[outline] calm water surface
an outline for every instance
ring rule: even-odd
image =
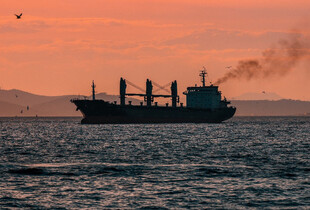
[[[219,208],[223,209],[258,208],[295,208],[310,209],[310,117],[237,117],[222,124],[172,124],[106,125],[81,125],[78,118],[0,118],[0,208],[87,208],[182,209]]]

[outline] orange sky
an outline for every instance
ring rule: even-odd
[[[70,94],[90,94],[90,82],[94,79],[97,85],[97,91],[118,94],[120,76],[144,88],[146,77],[162,85],[177,79],[180,94],[189,86],[199,82],[198,74],[202,66],[206,66],[211,80],[215,81],[227,71],[224,66],[235,66],[239,60],[259,57],[264,50],[286,37],[295,29],[304,36],[309,36],[309,18],[310,0],[283,0],[279,1],[253,0],[223,0],[217,1],[203,0],[96,0],[0,0],[0,88],[5,89],[19,89],[39,94],[51,95]],[[274,92],[286,98],[310,100],[310,70],[307,62],[300,62],[290,73],[282,77],[251,80],[233,80],[220,86],[224,95],[230,98],[249,92]],[[13,14],[23,12],[22,19],[17,20]],[[130,92],[136,91],[129,88]]]

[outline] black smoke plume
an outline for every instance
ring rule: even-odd
[[[283,76],[294,69],[298,62],[310,55],[308,42],[305,38],[300,35],[299,36],[295,34],[288,39],[279,41],[279,42],[276,46],[266,50],[262,53],[262,57],[259,59],[253,59],[243,60],[239,61],[236,67],[232,69],[223,76],[216,81],[216,85],[226,82],[232,79],[246,79],[248,80],[260,78],[267,78],[277,76]]]

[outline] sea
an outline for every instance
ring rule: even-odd
[[[35,209],[310,209],[310,117],[235,117],[225,122],[216,124],[146,124],[84,125],[80,124],[81,118],[16,118],[0,118],[0,209],[14,209],[18,208]]]

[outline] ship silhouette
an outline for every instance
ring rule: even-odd
[[[227,105],[231,103],[225,99],[227,98],[222,99],[221,93],[218,89],[218,86],[213,85],[205,86],[206,74],[205,69],[200,72],[200,74],[202,81],[202,86],[188,87],[184,93],[186,96],[186,108],[181,102],[179,105],[179,98],[177,88],[177,80],[170,83],[171,94],[167,95],[161,95],[153,94],[153,83],[161,89],[165,88],[148,79],[146,82],[146,90],[144,94],[126,93],[127,83],[136,86],[122,78],[120,80],[120,105],[115,100],[113,103],[106,101],[96,99],[95,90],[95,85],[93,80],[92,87],[92,99],[72,99],[71,102],[75,104],[77,108],[83,115],[82,124],[111,124],[134,123],[218,123],[230,119],[236,113],[236,108],[232,106]],[[132,105],[131,101],[126,102],[126,96],[140,96],[144,98],[145,106],[142,101],[139,105]],[[171,98],[171,107],[167,102],[165,106],[159,106],[153,99],[158,97]]]

